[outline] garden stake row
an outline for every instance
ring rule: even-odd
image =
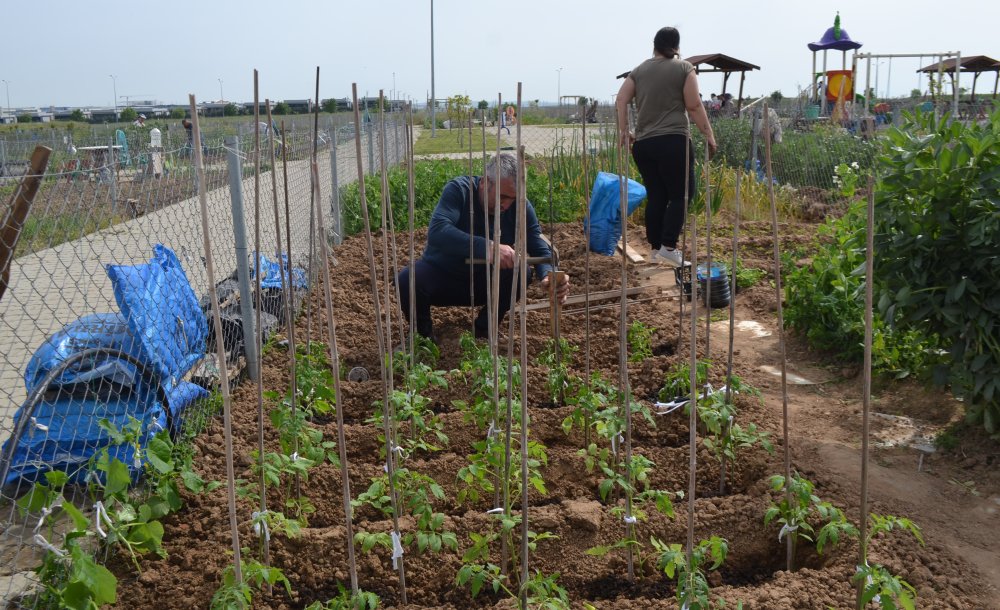
[[[487,237],[487,244],[493,243],[493,252],[486,257],[492,261],[492,267],[487,266],[488,275],[487,280],[488,318],[488,339],[492,356],[493,382],[492,388],[494,413],[492,424],[494,431],[498,429],[500,413],[499,380],[499,360],[500,356],[498,343],[499,333],[498,313],[499,309],[500,253],[501,238],[500,229],[500,209],[501,198],[500,187],[501,177],[499,159],[501,147],[501,132],[500,121],[497,122],[496,172],[495,176],[487,178],[484,164],[483,181],[488,179],[493,183],[495,192],[494,201],[492,232],[490,226],[488,204],[485,200],[489,190],[484,191],[484,227]],[[502,563],[506,566],[509,550],[506,545],[505,537],[501,536],[501,551]],[[498,485],[494,485],[494,508],[501,500],[501,493]],[[502,94],[498,93],[498,109],[502,112]]]
[[[255,257],[254,267],[255,279],[254,283],[255,297],[255,324],[253,341],[257,344],[255,352],[257,415],[257,435],[260,473],[259,478],[259,513],[267,515],[266,488],[264,465],[264,417],[262,363],[263,335],[261,323],[262,300],[261,293],[261,268],[260,193],[260,140],[259,117],[259,91],[258,70],[253,70],[255,115],[254,120],[254,205]],[[269,553],[269,538],[261,527],[258,543],[263,565],[270,568]],[[296,477],[296,490],[298,490],[298,478]],[[272,592],[270,585],[268,585],[268,594]],[[244,331],[244,341],[246,336]]]
[[[234,560],[234,577],[237,584],[243,584],[241,557],[236,507],[234,466],[231,415],[231,400],[226,355],[217,288],[216,287],[208,217],[205,173],[201,147],[194,145],[194,160],[198,178],[197,185],[201,217],[206,270],[210,301],[212,305],[214,330],[216,339],[216,355],[218,363],[220,389],[223,401],[223,424],[225,449],[228,507]],[[200,142],[200,132],[196,100],[194,94],[189,94],[189,104],[193,125],[193,142]]]
[[[336,335],[336,320],[334,312],[331,284],[332,279],[329,261],[330,257],[328,241],[324,238],[319,239],[322,258],[323,285],[327,322],[329,359],[334,388],[335,412],[337,421],[338,449],[340,463],[343,507],[345,514],[347,554],[352,596],[358,593],[358,581],[355,554],[349,471],[344,425],[344,403],[342,399],[339,353]],[[312,184],[317,194],[313,199],[314,207],[320,207],[318,165],[314,158],[311,169],[316,178]],[[326,235],[321,211],[318,215],[318,229],[322,235]],[[289,265],[289,282],[291,279],[291,265]],[[288,147],[282,146],[284,159],[284,151]]]
[[[382,234],[381,242],[382,246],[381,266],[384,294],[385,309],[384,314],[385,333],[387,349],[384,357],[388,359],[387,366],[389,373],[386,379],[388,395],[391,396],[394,389],[394,361],[392,312],[396,310],[390,297],[394,282],[390,281],[389,243],[392,239],[392,262],[396,265],[395,238],[391,214],[391,204],[388,188],[386,157],[384,109],[384,91],[379,90],[379,132],[377,141],[379,149],[380,167],[380,211]],[[383,416],[392,422],[392,433],[391,444],[396,445],[398,423],[395,417],[393,405],[387,400],[383,408]],[[402,322],[400,318],[400,328],[402,331]]]
[[[865,331],[864,340],[863,371],[863,403],[860,510],[859,525],[859,539],[860,545],[858,566],[867,565],[867,525],[869,514],[869,444],[872,370],[873,312],[874,223],[874,178],[869,175],[866,217],[865,305],[864,314]],[[861,600],[866,582],[863,578],[858,580],[857,606],[859,610],[863,608]]]
[[[685,181],[683,203],[684,209],[683,218],[687,220],[689,212],[689,199],[692,187],[689,174],[692,161],[691,156],[690,131],[690,120],[687,119],[687,130],[689,140],[685,148],[685,160],[684,177]],[[682,280],[681,287],[682,297],[679,301],[678,320],[678,339],[677,343],[678,349],[683,342],[684,328],[683,320],[684,316],[684,305],[685,299],[683,298],[684,286]],[[692,302],[696,299],[696,272],[692,267],[690,277],[690,290],[689,295]],[[682,255],[682,271],[684,254],[686,250],[686,241],[687,233],[686,224],[682,227],[680,248]],[[697,260],[693,254],[689,265],[696,266]]]
[[[380,89],[380,104],[379,108],[380,134],[382,200],[384,205],[383,216],[383,231],[385,238],[384,242],[391,239],[391,267],[387,257],[384,257],[385,280],[387,309],[391,302],[389,296],[390,289],[395,290],[396,304],[391,310],[396,314],[401,342],[404,335],[403,319],[401,308],[400,290],[398,282],[393,281],[394,270],[399,268],[398,253],[388,176],[388,171],[386,159],[385,124],[385,115],[384,108],[385,104],[384,91]],[[392,328],[387,314],[388,337],[390,346],[394,346]],[[404,370],[408,373],[411,365],[404,358]],[[395,350],[390,348],[388,357],[392,358]],[[390,362],[390,371],[394,370]],[[392,382],[392,375],[390,375],[390,385]],[[385,252],[385,244],[382,252]],[[398,426],[398,421],[394,420]]]
[[[632,514],[632,475],[631,462],[632,436],[630,387],[628,374],[627,331],[628,302],[627,297],[628,280],[627,271],[628,196],[628,177],[624,171],[619,176],[619,205],[621,222],[621,284],[619,322],[619,390],[622,399],[621,409],[625,422],[625,439],[624,466],[628,484],[625,489],[625,539],[630,543],[635,540],[635,518]],[[627,544],[626,549],[627,577],[630,581],[634,580],[634,564],[632,544]],[[622,168],[627,167],[627,157],[629,150],[627,146],[620,146],[620,155]]]
[[[404,560],[397,543],[400,538],[398,520],[398,498],[395,486],[394,460],[395,450],[392,441],[390,418],[387,411],[389,403],[388,378],[392,371],[387,371],[385,355],[385,339],[381,322],[381,301],[378,288],[374,257],[374,249],[364,184],[363,163],[361,153],[361,140],[360,131],[355,129],[355,143],[358,172],[359,199],[363,214],[371,289],[375,311],[377,350],[381,369],[384,412],[383,417],[383,429],[385,437],[386,468],[389,484],[389,493],[393,516],[393,560],[399,576],[399,585],[401,601],[405,606],[407,602]],[[361,125],[358,107],[357,85],[352,82],[352,89],[355,125]]]
[[[687,563],[691,565],[694,543],[695,497],[696,489],[698,400],[697,369],[698,358],[697,349],[697,294],[696,289],[697,281],[696,274],[692,268],[691,282],[690,343],[690,383],[689,444],[688,514],[686,555]],[[689,178],[691,159],[691,147],[690,142],[685,148],[685,190],[684,194],[685,218],[688,213],[687,205],[691,187]],[[697,215],[692,213],[690,225],[691,237],[691,265],[695,266],[697,262]],[[684,298],[680,298],[682,319]],[[690,133],[690,121],[688,121],[688,133]]]
[[[762,135],[765,145],[766,176],[771,212],[775,283],[775,291],[777,303],[777,326],[781,371],[782,407],[783,424],[782,429],[784,448],[784,475],[786,481],[791,481],[791,467],[788,410],[787,377],[787,366],[784,331],[782,299],[783,295],[781,279],[781,264],[779,242],[777,213],[771,157],[771,143],[768,106],[766,100],[763,104],[763,126]],[[787,571],[792,572],[794,565],[796,536],[790,535],[787,542]],[[792,506],[791,485],[786,485],[786,501]]]
[[[286,314],[288,318],[288,330],[290,370],[290,385],[292,400],[292,412],[295,413],[295,406],[298,400],[296,371],[297,349],[295,340],[294,315],[292,299],[292,257],[290,211],[287,166],[287,146],[281,146],[282,154],[282,164],[285,220],[286,240],[288,247],[289,264],[287,271]],[[282,135],[285,131],[283,119],[280,125]],[[313,285],[313,278],[308,278],[309,286]],[[305,302],[308,310],[309,299],[305,298]],[[272,166],[272,172],[276,172],[276,167]]]
[[[731,405],[733,401],[732,390],[732,379],[734,348],[735,298],[737,287],[736,273],[738,261],[739,243],[738,238],[741,209],[741,190],[740,185],[742,177],[742,168],[737,167],[736,172],[735,199],[735,216],[733,228],[733,237],[732,248],[733,254],[731,272],[731,296],[729,306],[729,340],[727,362],[725,403]],[[723,452],[720,463],[720,484],[719,491],[720,495],[724,495],[726,486],[726,457]],[[727,427],[727,434],[732,425],[732,417],[730,417]]]

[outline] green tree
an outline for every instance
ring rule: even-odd
[[[30,114],[25,113],[17,116],[17,123],[31,123],[34,117]]]
[[[291,108],[287,103],[283,102],[279,102],[272,108],[272,114],[277,115],[286,115],[291,113]]]
[[[223,111],[224,116],[236,116],[240,114],[240,109],[235,103],[229,103],[224,106]]]
[[[82,121],[86,120],[83,111],[80,109],[74,109],[70,115],[70,119],[74,121]]]
[[[911,90],[910,94],[910,98],[912,99],[916,99],[922,96],[922,93],[920,89],[915,88]]]
[[[452,126],[460,125],[462,120],[471,106],[471,102],[469,96],[465,95],[456,95],[447,98],[446,113]]]
[[[130,122],[136,120],[138,114],[134,108],[130,107],[127,107],[120,111],[120,120],[126,122]]]
[[[481,100],[478,104],[478,109],[483,110],[484,110],[488,109],[489,105],[489,103],[485,100]]]
[[[328,113],[333,113],[337,112],[337,100],[333,98],[329,98],[321,101],[321,111]]]
[[[186,117],[186,113],[184,109],[179,107],[171,108],[169,115],[171,119],[182,119]]]
[[[770,94],[770,98],[774,103],[778,103],[783,99],[783,95],[780,90],[775,90]]]

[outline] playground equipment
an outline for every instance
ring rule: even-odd
[[[853,64],[851,70],[847,70],[846,54],[847,50],[856,50],[863,46],[862,43],[852,40],[845,29],[841,29],[839,11],[835,18],[833,27],[827,29],[820,40],[806,45],[813,52],[812,63],[812,71],[810,81],[813,91],[811,98],[821,105],[821,112],[825,115],[827,108],[827,102],[838,102],[838,95],[843,95],[845,101],[853,98]],[[827,72],[827,54],[828,50],[840,50],[842,54],[842,68],[838,71]],[[821,74],[816,71],[817,51],[823,51],[823,61]],[[825,95],[821,95],[818,81],[822,81],[822,90]]]

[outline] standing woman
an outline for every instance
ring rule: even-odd
[[[694,190],[694,154],[688,124],[689,115],[703,134],[711,156],[718,150],[715,138],[703,105],[700,100],[698,82],[693,65],[679,57],[679,31],[671,27],[663,27],[654,35],[654,55],[631,71],[620,88],[616,101],[621,146],[631,146],[632,155],[647,190],[647,203],[645,221],[647,239],[652,249],[651,261],[675,267],[683,265],[683,253],[675,248],[685,220],[685,191],[687,179],[688,203]],[[637,118],[634,134],[629,131],[628,105],[634,98],[636,102]]]

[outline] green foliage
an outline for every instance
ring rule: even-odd
[[[292,114],[291,107],[286,103],[284,101],[276,103],[272,109],[272,114],[280,116],[285,115]]]
[[[629,361],[636,362],[640,362],[653,356],[652,350],[651,339],[656,329],[648,326],[636,319],[628,328],[627,333],[627,338],[629,346]]]
[[[690,366],[688,362],[682,361],[666,372],[664,380],[664,384],[658,394],[660,402],[668,402],[677,398],[690,398],[691,393],[690,378]],[[696,385],[700,388],[704,387],[707,382],[710,362],[704,359],[696,364]]]
[[[137,111],[131,107],[126,107],[120,111],[120,120],[124,122],[129,122],[133,121],[137,119],[138,115]]]
[[[916,591],[912,586],[879,564],[868,564],[866,551],[870,549],[870,542],[877,536],[898,529],[910,531],[922,546],[924,542],[920,528],[910,520],[906,518],[870,513],[869,518],[869,525],[864,548],[866,553],[852,580],[856,582],[863,582],[861,603],[864,607],[878,595],[881,610],[893,610],[899,609],[914,610]]]
[[[765,270],[756,268],[741,266],[743,265],[738,263],[736,273],[736,287],[737,291],[748,289],[754,286],[768,274]]]
[[[1000,238],[1000,194],[1000,109],[984,124],[953,121],[946,115],[939,120],[931,114],[908,115],[904,127],[887,131],[887,145],[881,161],[884,171],[876,192],[876,280],[879,313],[905,331],[915,331],[927,336],[937,336],[948,351],[948,362],[935,369],[934,381],[951,385],[953,392],[967,401],[967,420],[982,424],[991,435],[1000,432],[1000,290],[1000,267],[996,263]]]
[[[537,364],[547,369],[547,380],[546,384],[551,401],[556,404],[562,404],[565,393],[570,387],[572,378],[568,368],[572,364],[573,356],[578,349],[563,338],[559,338],[559,350],[556,349],[555,339],[550,338],[546,341],[545,346],[538,356]]]
[[[783,475],[775,475],[771,477],[772,491],[782,492],[781,500],[776,504],[772,503],[766,512],[764,520],[765,526],[775,519],[782,524],[779,540],[788,534],[796,541],[802,539],[816,543],[817,551],[820,555],[828,544],[837,545],[842,537],[858,537],[858,529],[847,520],[843,512],[828,502],[823,501],[813,493],[814,487],[812,483],[796,473],[788,483]],[[818,536],[810,520],[818,521],[822,523]],[[785,493],[786,482],[790,491],[791,501]]]
[[[458,471],[459,490],[457,496],[459,502],[477,502],[481,499],[491,497],[497,489],[495,485],[503,480],[505,461],[505,443],[502,435],[495,434],[473,444],[474,453],[467,458],[469,462]],[[529,440],[527,450],[528,482],[541,496],[548,493],[540,468],[547,464],[547,454],[545,445],[537,441]],[[508,483],[509,487],[511,506],[518,503],[521,493],[521,455],[519,435],[512,430],[512,442]]]
[[[240,107],[233,103],[228,103],[223,107],[223,112],[224,116],[237,116],[241,113]]]
[[[760,431],[754,423],[747,424],[746,429],[734,421],[738,411],[731,398],[727,403],[725,391],[720,390],[709,394],[706,398],[698,401],[698,418],[711,436],[703,439],[704,444],[720,462],[724,459],[736,462],[738,450],[747,449],[758,444],[769,453],[773,453],[773,446],[766,431]],[[741,381],[740,377],[733,375],[731,382],[733,396],[741,393],[746,394],[759,395],[759,391]]]
[[[476,341],[470,333],[463,333],[459,340],[463,356],[458,370],[465,378],[470,390],[470,400],[454,400],[453,405],[464,413],[464,420],[474,422],[481,429],[486,429],[488,425],[495,422],[498,406],[493,399],[494,392],[493,359],[489,346],[483,342]],[[500,356],[498,362],[497,396],[505,396],[507,390],[508,366],[510,370],[509,376],[515,380],[520,379],[520,366],[517,361],[509,362],[506,357]],[[514,383],[511,394],[516,398],[519,393],[519,383]],[[519,409],[515,408],[513,412],[516,425],[520,417]]]
[[[818,229],[820,244],[809,265],[796,269],[785,277],[785,321],[788,326],[804,335],[813,347],[831,352],[844,360],[860,362],[863,355],[864,323],[865,203],[857,200],[841,218],[829,220]],[[873,320],[872,371],[902,378],[914,374],[921,375],[940,360],[939,341],[935,336],[913,329],[895,328],[886,322],[886,318],[876,312]],[[882,266],[882,257],[878,254],[880,263],[876,266],[877,272]],[[896,317],[893,311],[886,314]]]
[[[169,117],[172,119],[181,119],[185,118],[187,114],[184,108],[176,107],[170,110]]]
[[[692,549],[690,563],[681,544],[667,544],[655,538],[650,539],[655,550],[659,552],[657,560],[658,568],[664,571],[668,578],[675,579],[677,583],[676,598],[680,605],[691,610],[708,610],[722,606],[717,603],[713,604],[710,598],[710,587],[707,579],[705,566],[711,558],[712,563],[706,570],[716,570],[722,565],[728,553],[728,544],[726,540],[717,536],[713,536],[707,540],[702,540]]]
[[[253,559],[246,559],[241,562],[242,583],[236,580],[235,569],[232,564],[228,565],[223,572],[223,581],[219,589],[214,593],[209,606],[211,610],[244,610],[252,607],[253,603],[254,590],[263,590],[265,586],[282,585],[291,598],[292,594],[291,585],[281,569],[273,566],[268,567]],[[249,549],[243,549],[243,555],[249,555]]]
[[[457,537],[453,532],[444,529],[445,514],[434,511],[434,502],[444,502],[445,494],[443,489],[432,477],[404,468],[396,468],[393,472],[393,479],[401,515],[408,514],[415,518],[416,528],[414,532],[407,532],[402,539],[403,544],[409,546],[415,545],[420,553],[429,550],[436,553],[446,549],[457,550]],[[388,475],[383,475],[374,479],[368,489],[351,502],[353,506],[369,505],[388,517],[392,515],[392,509]],[[355,541],[360,543],[364,553],[376,545],[392,548],[391,540],[387,534],[371,534],[359,533]]]
[[[374,610],[379,607],[381,601],[377,594],[360,590],[355,594],[352,595],[342,584],[338,583],[338,596],[329,600],[324,603],[318,602],[314,602],[305,608],[305,610]]]
[[[850,164],[842,163],[835,167],[833,179],[834,187],[839,190],[841,195],[849,199],[853,198],[856,192],[859,179],[858,171],[860,167],[856,161]]]
[[[495,595],[501,591],[516,602],[519,598],[518,593],[522,585],[527,588],[529,598],[534,598],[534,604],[529,600],[529,607],[568,608],[568,601],[565,590],[555,584],[558,573],[548,577],[538,572],[526,583],[518,583],[520,571],[515,567],[519,565],[520,545],[514,539],[515,534],[520,534],[520,515],[491,514],[490,527],[486,533],[470,532],[469,536],[472,543],[462,556],[463,565],[456,575],[456,586],[468,586],[473,599],[486,587]],[[511,554],[508,574],[504,576],[502,568],[491,559],[491,548],[505,538]],[[528,531],[528,551],[535,552],[538,542],[558,537],[548,532],[537,533]]]
[[[74,109],[70,115],[70,119],[74,121],[83,121],[87,119],[81,109]]]

